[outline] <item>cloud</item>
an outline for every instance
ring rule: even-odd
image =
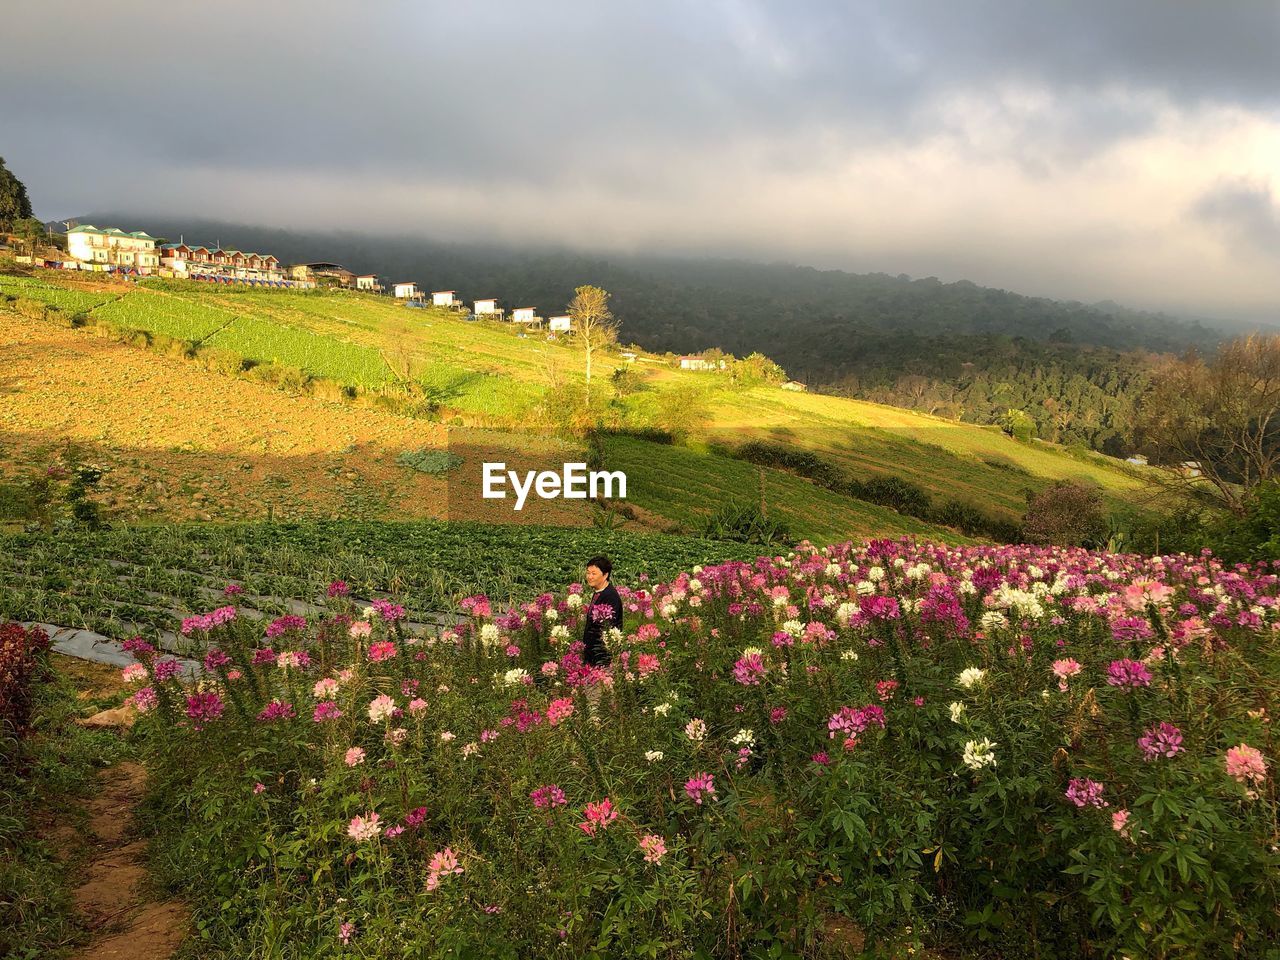
[[[625,249],[786,257],[827,266],[967,278],[1027,292],[1218,312],[1273,310],[1280,306],[1278,271],[1238,251],[1274,235],[1274,212],[1255,193],[1280,163],[1280,9],[1268,3],[1169,4],[1164,0],[1063,3],[814,0],[784,6],[750,0],[620,5],[577,0],[539,4],[222,2],[217,18],[192,17],[188,9],[127,0],[91,24],[32,3],[10,18],[0,78],[5,157],[27,184],[41,215],[67,215],[107,207],[236,217],[255,222]]]
[[[1280,263],[1280,209],[1273,197],[1269,184],[1247,180],[1218,183],[1204,193],[1195,203],[1191,211],[1194,218],[1221,228],[1232,244],[1232,249],[1246,256],[1260,256],[1271,263],[1273,268]]]

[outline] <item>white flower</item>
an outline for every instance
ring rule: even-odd
[[[969,667],[962,671],[957,678],[958,685],[966,689],[970,689],[978,683],[982,681],[985,675],[985,671],[979,668],[973,667]]]
[[[855,603],[846,601],[840,604],[835,613],[835,618],[840,625],[847,627],[851,619],[858,614],[860,607]]]
[[[581,594],[569,594],[566,598],[566,605],[571,609],[575,610],[582,606],[583,600]]]
[[[703,587],[702,582],[695,577],[688,582],[688,590],[695,593],[701,591]]]
[[[790,602],[790,598],[786,595],[780,595],[773,596],[772,601],[772,605],[776,608],[785,606]]]
[[[861,596],[866,596],[876,594],[876,587],[874,583],[868,580],[861,580],[856,585],[856,592]]]
[[[763,652],[762,648],[755,646],[749,646],[742,649],[741,656],[744,659],[753,655],[758,655],[762,656]]]
[[[522,668],[514,668],[505,672],[502,676],[502,682],[504,686],[511,686],[524,683],[529,676],[528,672]]]
[[[455,739],[455,735],[451,732],[446,730],[440,734],[440,740],[447,743]]]
[[[461,751],[461,755],[465,758],[468,758],[479,752],[480,748],[479,744],[475,740],[464,745]]]
[[[500,633],[497,626],[491,623],[482,625],[480,632],[480,638],[483,647],[487,648],[496,645],[500,639]]]
[[[950,719],[956,723],[960,723],[966,709],[965,703],[959,702],[953,702],[949,705]]]
[[[645,752],[645,759],[649,762],[654,762],[662,760],[664,756],[663,752],[658,750],[649,750]]]
[[[885,576],[885,570],[879,566],[872,566],[867,573],[867,579],[873,583],[877,583],[883,580]]]
[[[801,638],[804,634],[805,627],[803,623],[797,620],[788,620],[782,624],[782,631],[797,639]]]
[[[607,646],[616,646],[622,643],[624,636],[623,631],[617,627],[610,627],[605,634],[605,641]]]
[[[842,573],[842,569],[838,563],[829,563],[824,572],[827,577],[832,578],[838,577]]]
[[[689,740],[696,743],[704,740],[706,735],[707,730],[705,722],[698,717],[689,721],[685,728],[685,733]]]
[[[701,574],[704,569],[702,565],[697,565],[692,568],[692,574],[696,576]]]
[[[660,616],[664,619],[672,619],[676,614],[677,610],[674,604],[668,603],[664,603],[660,609]]]
[[[958,588],[958,592],[964,595],[972,595],[976,593],[977,589],[970,579],[966,579],[961,581]]]
[[[753,730],[746,728],[741,728],[732,739],[733,744],[742,745],[753,746],[755,742]]]
[[[559,616],[558,610],[554,608],[548,608],[544,613],[544,617],[547,621],[554,622],[558,620]]]
[[[993,747],[997,745],[984,737],[981,741],[971,741],[966,742],[962,759],[964,764],[971,769],[978,770],[985,766],[996,767],[996,759]]]
[[[853,650],[845,650],[840,654],[840,659],[844,661],[857,661],[859,657],[858,653]]]
[[[666,716],[671,708],[672,704],[668,702],[661,703],[653,708],[653,712],[657,715]]]
[[[1000,611],[988,611],[983,613],[980,619],[980,625],[983,630],[987,632],[1000,628],[1008,626],[1008,618]]]

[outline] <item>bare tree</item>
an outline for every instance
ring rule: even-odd
[[[1166,463],[1195,464],[1194,469],[1174,471],[1160,478],[1164,484],[1212,492],[1221,505],[1242,517],[1249,499],[1257,485],[1275,477],[1280,459],[1280,335],[1253,335],[1237,339],[1223,347],[1209,364],[1193,352],[1161,369],[1141,406],[1138,419],[1140,434],[1149,450]]]
[[[568,307],[575,339],[584,348],[586,364],[586,404],[590,403],[593,352],[617,342],[618,322],[613,316],[608,306],[609,293],[595,286],[586,285],[575,288],[575,295]]]

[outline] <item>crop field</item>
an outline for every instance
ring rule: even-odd
[[[344,578],[360,598],[395,596],[420,616],[454,608],[464,595],[480,592],[508,600],[527,600],[546,584],[567,584],[580,579],[584,560],[603,551],[615,560],[618,582],[636,582],[643,574],[656,579],[703,560],[746,559],[756,552],[745,545],[686,538],[565,527],[503,526],[461,522],[368,523],[339,521],[318,523],[137,526],[94,532],[0,536],[0,619],[25,619],[87,628],[121,639],[140,633],[153,639],[173,627],[174,610],[201,608],[219,599],[227,582],[241,585],[264,613],[290,613],[286,598],[321,604],[329,581]]]
[[[124,329],[135,329],[168,336],[180,340],[201,343],[236,319],[236,315],[228,311],[202,303],[141,289],[137,289],[118,299],[93,309],[94,318]]]
[[[100,305],[114,300],[119,294],[92,291],[72,286],[66,286],[29,277],[0,274],[0,294],[30,299],[55,307],[69,315],[87,312]]]
[[[265,320],[242,316],[206,340],[209,346],[225,349],[260,363],[276,363],[301,369],[315,376],[327,378],[343,384],[365,387],[378,387],[393,378],[391,372],[376,349],[335,340],[332,338]]]

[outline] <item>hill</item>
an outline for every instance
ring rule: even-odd
[[[552,434],[582,386],[580,355],[565,344],[520,335],[508,324],[469,322],[445,310],[408,310],[388,299],[350,292],[261,291],[165,281],[115,287],[83,284],[76,276],[46,272],[39,277],[0,277],[0,292],[13,297],[11,308],[62,304],[61,319],[79,313],[93,324],[78,330],[8,311],[1,341],[9,368],[31,371],[13,390],[0,421],[11,464],[29,463],[69,439],[116,464],[114,507],[166,516],[261,517],[267,505],[290,516],[467,516],[477,520],[479,464],[488,458],[534,468],[578,458]],[[781,463],[757,467],[734,455],[746,441],[765,441],[812,454],[856,481],[888,477],[909,482],[937,501],[955,500],[1009,524],[1019,519],[1026,489],[1039,489],[1059,478],[1075,478],[1098,486],[1112,510],[1125,515],[1143,509],[1143,481],[1105,458],[1074,457],[1055,445],[1018,443],[994,430],[843,398],[788,392],[768,384],[732,383],[719,374],[681,371],[651,356],[629,365],[615,354],[597,365],[597,379],[608,383],[602,414],[614,432],[603,445],[604,466],[628,472],[637,523],[656,529],[691,529],[721,504],[761,498],[800,535],[817,538],[913,533],[963,540],[954,530],[816,485]],[[462,464],[435,477],[402,464],[402,454],[424,449],[461,452]],[[691,435],[687,445],[651,442],[652,431],[670,428],[674,416]],[[590,523],[589,514],[552,500],[553,522]],[[146,491],[158,481],[181,492],[150,504]],[[94,335],[152,344],[151,353]],[[503,503],[503,522],[524,520]]]
[[[813,388],[985,424],[996,424],[1009,408],[1023,409],[1035,422],[1039,436],[1127,457],[1135,449],[1130,424],[1132,409],[1148,384],[1152,354],[1178,353],[1190,347],[1212,352],[1226,331],[1215,324],[1130,309],[1109,301],[1092,304],[1028,296],[967,282],[815,269],[791,264],[646,256],[591,256],[573,252],[466,245],[419,237],[366,236],[350,232],[304,233],[185,218],[140,218],[127,213],[99,212],[86,217],[92,222],[143,224],[154,234],[222,241],[273,252],[287,261],[336,260],[359,272],[377,272],[436,288],[457,288],[465,297],[496,296],[508,303],[531,303],[550,311],[563,308],[580,282],[610,289],[619,315],[626,317],[625,338],[647,349],[682,353],[717,348],[740,355],[761,351]]]

